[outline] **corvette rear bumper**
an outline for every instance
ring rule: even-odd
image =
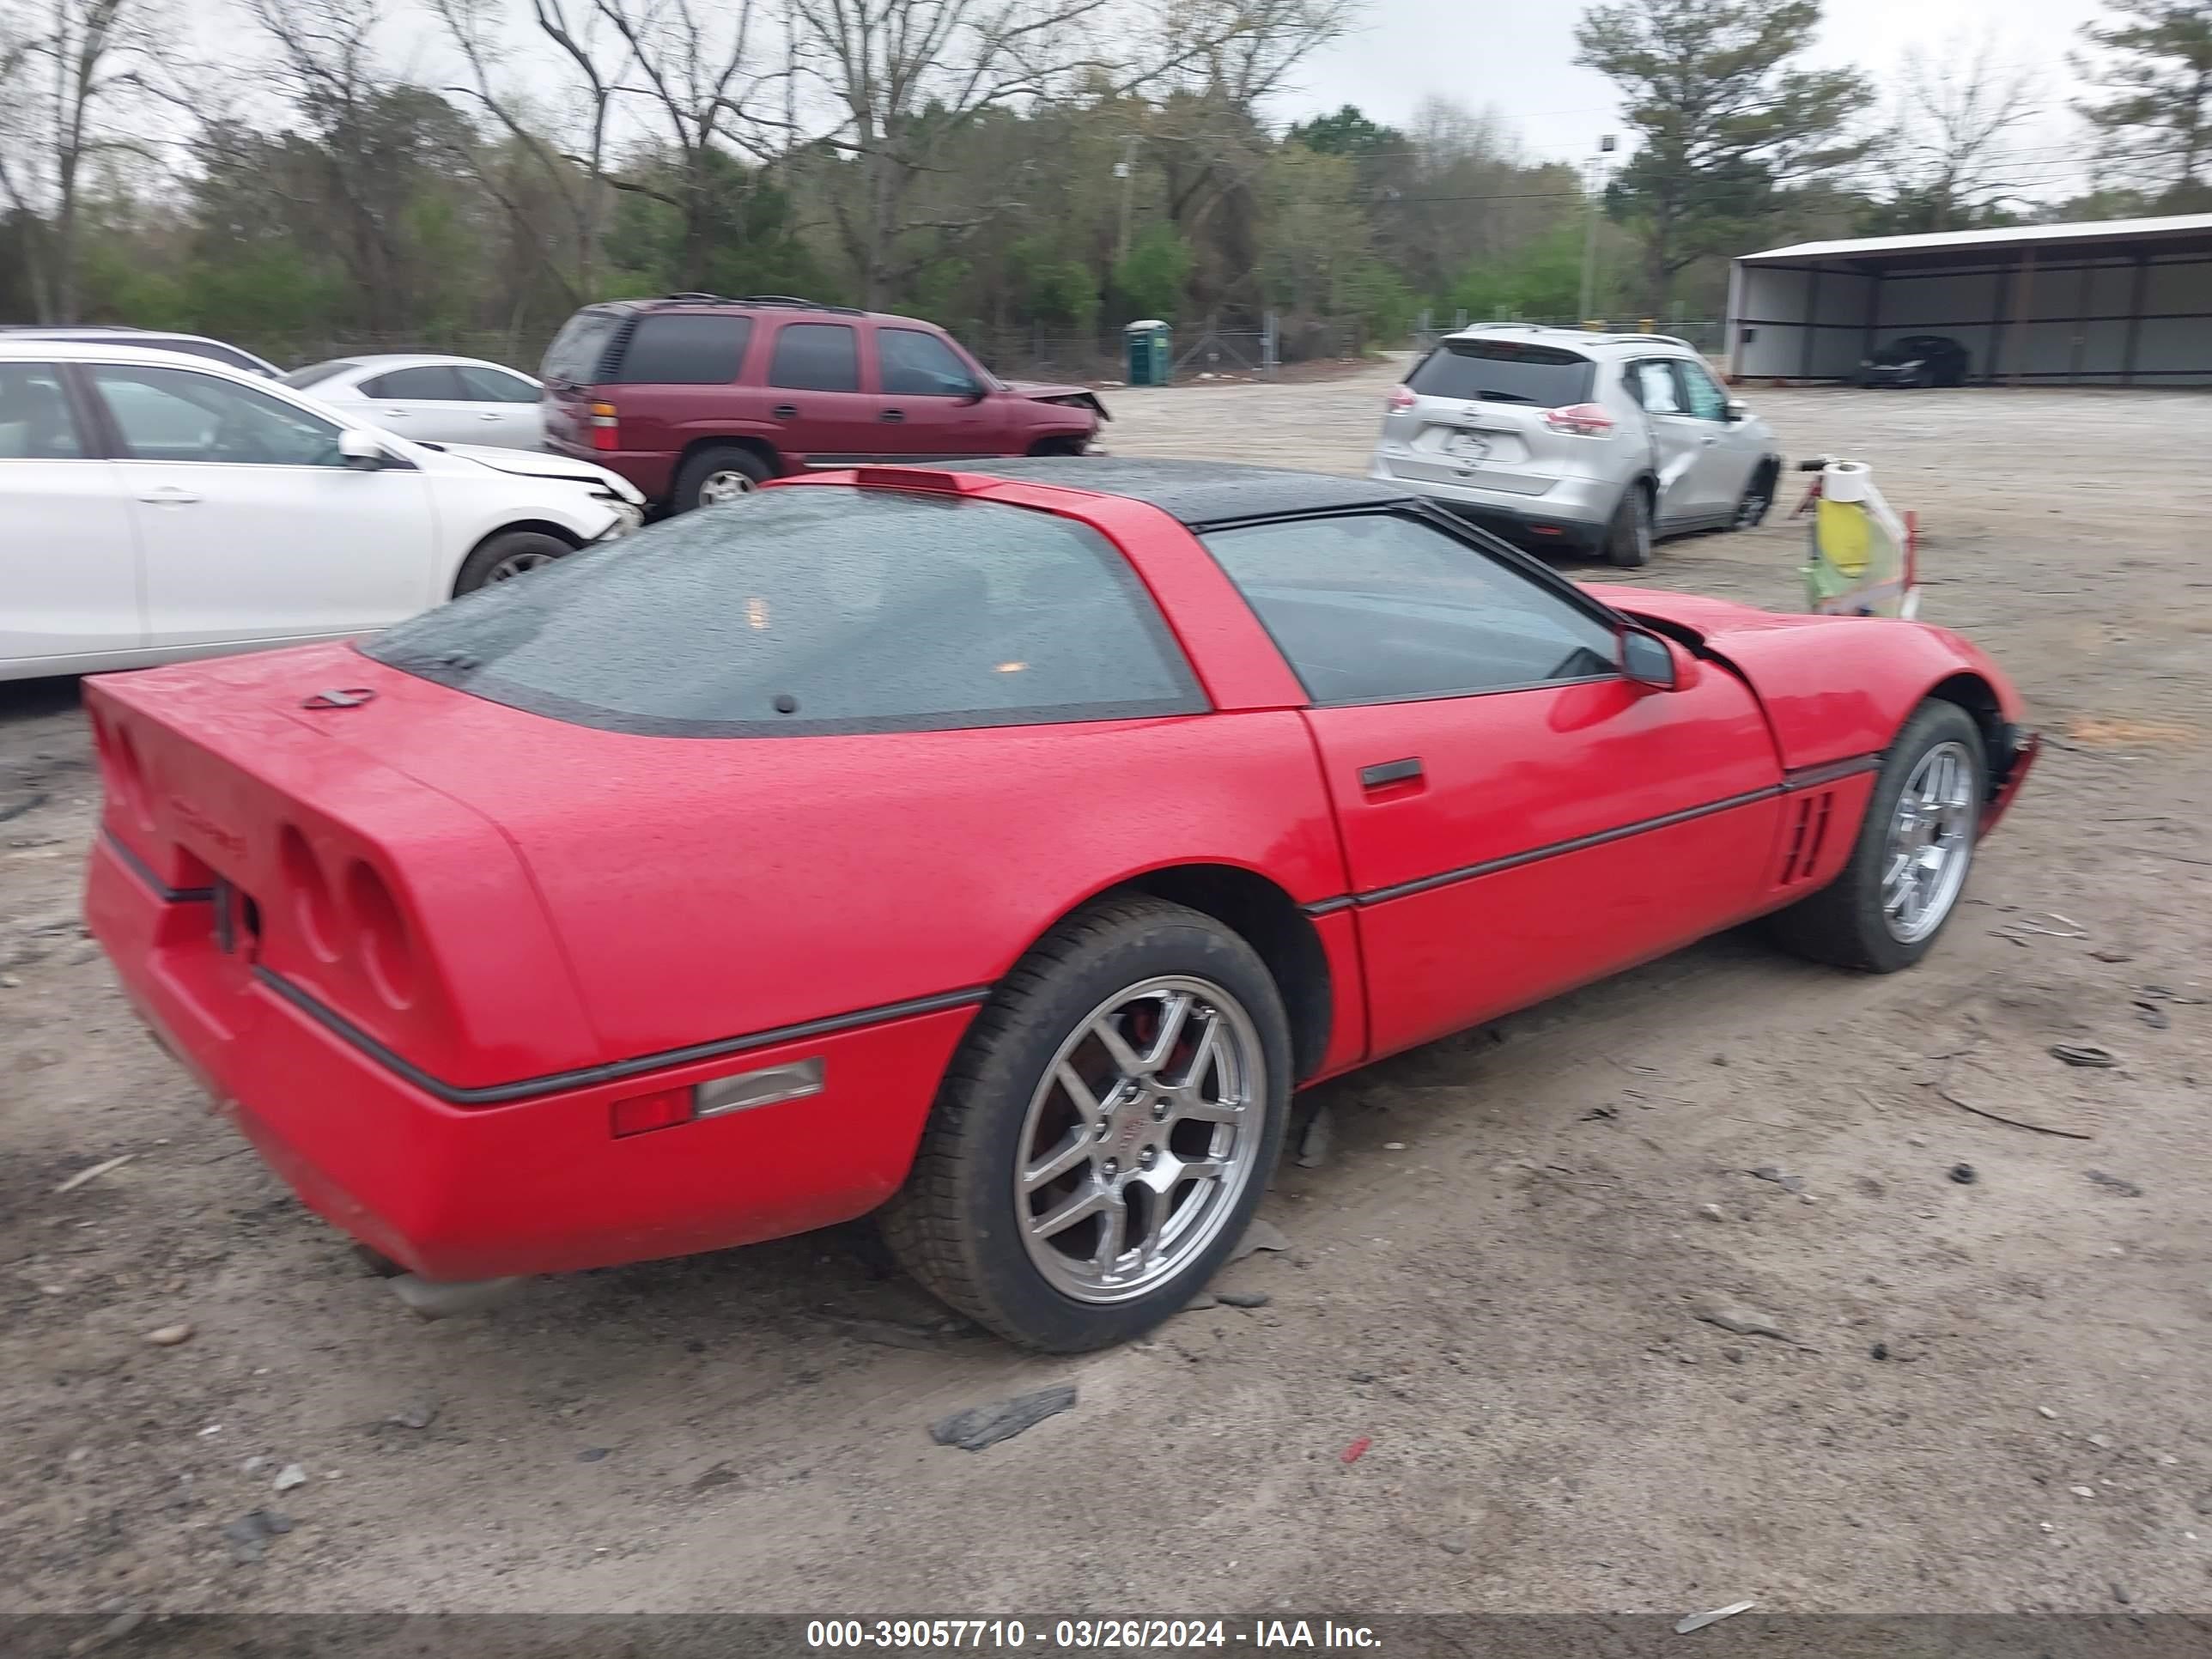
[[[575,1270],[720,1249],[785,1236],[860,1216],[884,1201],[904,1179],[938,1083],[975,1008],[954,1006],[494,1105],[458,1105],[439,1098],[271,989],[236,940],[223,949],[207,896],[159,893],[104,841],[95,845],[88,880],[86,915],[134,1006],[157,1037],[307,1205],[341,1230],[427,1279],[465,1280]],[[736,1073],[820,1061],[823,1087],[812,1095],[616,1136],[614,1103]]]

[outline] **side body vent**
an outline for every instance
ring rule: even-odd
[[[1818,868],[1833,809],[1834,791],[1808,792],[1796,798],[1792,805],[1788,837],[1777,884],[1788,887],[1803,882]]]

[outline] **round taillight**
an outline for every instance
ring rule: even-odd
[[[295,826],[287,825],[280,836],[280,865],[289,910],[301,934],[312,952],[326,963],[337,962],[338,930],[335,903],[327,878],[305,837]]]
[[[358,860],[350,865],[346,879],[347,908],[358,937],[362,959],[374,990],[392,1006],[402,1010],[413,1006],[417,987],[417,974],[412,945],[404,917],[387,883],[370,865]]]

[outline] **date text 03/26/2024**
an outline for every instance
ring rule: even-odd
[[[810,1620],[805,1636],[809,1651],[920,1651],[962,1650],[981,1654],[1068,1650],[1134,1651],[1212,1649],[1380,1650],[1381,1640],[1369,1626],[1325,1620],[1273,1619],[1082,1619],[1028,1621],[1009,1619]]]

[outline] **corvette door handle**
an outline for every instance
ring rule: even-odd
[[[905,418],[905,412],[899,409],[888,409],[880,412],[878,419],[882,422],[890,423],[902,422]]]
[[[1363,789],[1374,790],[1423,778],[1424,773],[1423,762],[1418,757],[1408,757],[1361,768],[1359,777]]]
[[[798,417],[799,410],[796,405],[783,404],[774,407],[771,412],[774,418],[780,420],[793,420]]]
[[[137,498],[143,502],[161,506],[178,506],[198,503],[202,498],[199,495],[175,486],[161,486],[140,494]]]

